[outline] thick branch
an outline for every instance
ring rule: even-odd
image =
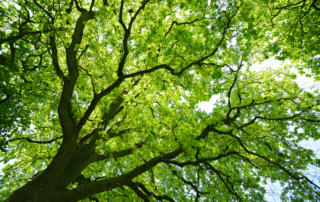
[[[75,48],[77,44],[79,47],[82,40],[83,33],[85,26],[85,22],[89,21],[89,20],[94,18],[95,13],[90,11],[83,11],[77,21],[72,37],[72,41],[70,45],[67,49],[67,58],[68,73],[69,73],[68,77],[64,79],[64,83],[58,108],[59,119],[64,135],[70,136],[74,131],[74,129],[76,124],[72,114],[70,105],[74,87],[79,74],[77,65],[76,56],[76,52]],[[74,134],[77,135],[77,133]]]
[[[129,183],[128,186],[142,199],[146,202],[149,202],[150,201],[147,195],[143,193],[135,183]]]
[[[84,28],[85,28],[85,23],[90,20],[94,18],[95,14],[94,12],[90,11],[83,11],[77,21],[75,27],[74,32],[72,36],[72,41],[69,47],[66,52],[67,52],[67,63],[69,75],[69,79],[73,80],[76,79],[77,79],[78,73],[77,65],[76,60],[76,56],[77,52],[76,47],[78,50],[78,46],[80,46],[82,40]]]
[[[103,97],[111,92],[116,88],[120,86],[120,85],[124,80],[124,78],[118,78],[118,80],[117,80],[107,88],[99,93],[95,96],[94,97],[91,102],[89,106],[84,114],[80,120],[77,125],[76,131],[77,133],[80,132],[80,131],[96,107],[98,103]]]
[[[55,39],[56,41],[55,36],[50,36],[50,41],[51,55],[53,63],[53,66],[56,72],[60,79],[64,79],[65,77],[60,67],[58,59],[58,54],[56,45],[55,41]]]
[[[145,163],[139,166],[127,173],[121,175],[117,177],[105,179],[106,180],[95,181],[87,184],[81,187],[68,191],[65,192],[62,196],[64,200],[76,201],[81,199],[86,198],[94,194],[100,193],[106,191],[111,190],[118,187],[124,186],[134,178],[149,170],[165,160],[166,159],[172,159],[176,157],[180,154],[181,154],[183,149],[179,148],[175,150],[164,155],[157,157],[156,157]]]
[[[139,182],[131,182],[133,183],[129,183],[128,186],[133,187],[137,189],[139,189],[139,188],[145,193],[149,196],[151,195],[155,198],[162,201],[163,200],[167,200],[171,202],[175,202],[174,201],[170,196],[164,195],[158,195],[148,190],[145,185]]]
[[[114,151],[107,154],[95,154],[93,158],[91,163],[100,161],[110,159],[112,156],[115,159],[127,156],[131,154],[133,154],[133,152],[142,147],[146,142],[147,141],[142,141],[140,142],[135,144],[135,146],[130,148],[118,151]]]

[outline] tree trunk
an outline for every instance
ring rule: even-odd
[[[74,156],[79,156],[79,149],[78,152],[75,148],[75,144],[69,144],[73,141],[66,142],[64,140],[57,154],[45,170],[38,176],[34,179],[23,186],[14,192],[6,201],[14,202],[39,201],[62,201],[63,194],[66,190],[66,186],[72,182],[81,172],[83,170],[77,170],[77,174],[73,172],[73,178],[68,180],[66,183],[66,176],[74,171],[74,168],[80,165],[71,166],[73,168],[68,169],[72,163],[76,163],[80,164],[82,162]],[[72,159],[77,159],[78,161],[76,162]],[[80,151],[84,152],[82,148]]]
[[[42,201],[40,202],[49,201],[62,201],[58,199],[60,198],[61,200],[62,190],[59,190],[58,185],[61,180],[61,178],[56,178],[58,174],[52,173],[47,173],[45,172],[38,177],[30,182],[29,182],[13,193],[6,201],[15,202],[31,202]]]

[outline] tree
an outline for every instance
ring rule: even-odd
[[[256,51],[268,41],[263,25],[255,28],[254,23],[268,23],[257,17],[264,12],[249,1],[150,1],[82,1],[78,0],[64,1],[33,0],[29,1],[1,1],[1,8],[1,114],[6,118],[2,131],[2,161],[14,160],[14,164],[6,164],[1,182],[1,194],[8,201],[36,201],[119,200],[131,199],[179,201],[194,200],[206,200],[230,201],[234,200],[255,201],[264,200],[266,180],[279,181],[283,187],[282,199],[311,200],[320,200],[319,185],[306,172],[310,165],[319,167],[320,162],[313,152],[300,146],[301,141],[310,138],[319,140],[319,96],[317,91],[308,92],[300,88],[294,81],[296,76],[285,69],[256,72],[250,70],[253,58],[266,50]],[[221,96],[213,107],[213,112],[208,114],[196,108],[199,101],[207,101],[214,95]]]

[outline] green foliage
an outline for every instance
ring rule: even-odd
[[[301,1],[294,1],[290,2],[286,1],[269,1],[271,2],[262,1],[258,3],[264,6],[265,11],[265,15],[268,20],[265,27],[272,37],[272,40],[266,43],[266,47],[265,54],[275,54],[277,59],[281,60],[290,59],[305,63],[306,64],[300,66],[304,68],[309,68],[314,72],[318,74],[319,72],[319,65],[317,65],[317,59],[319,56],[319,48],[317,45],[319,42],[319,31],[320,3],[317,1],[311,1],[303,0]],[[269,29],[270,25],[274,29]]]
[[[289,59],[300,72],[311,70],[318,79],[319,48],[318,43],[319,6],[317,1],[297,1],[290,4],[286,1],[199,1],[193,0],[145,1],[89,1],[85,0],[59,1],[40,0],[28,1],[5,1],[0,2],[0,30],[0,136],[0,160],[5,164],[0,182],[0,198],[15,201],[75,201],[79,200],[144,201],[156,200],[199,201],[265,201],[266,181],[281,182],[283,200],[320,200],[320,187],[315,178],[306,174],[311,165],[319,169],[319,160],[313,151],[300,146],[303,140],[319,140],[320,119],[319,94],[317,90],[309,91],[300,88],[295,81],[297,75],[289,72],[289,68],[269,69],[262,71],[252,71],[251,67],[254,62],[274,57],[281,61]],[[200,102],[209,101],[212,96],[220,98],[213,104],[211,113],[206,113],[197,107]]]

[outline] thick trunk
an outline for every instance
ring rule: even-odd
[[[75,158],[73,156],[78,153],[75,150],[75,144],[69,144],[73,141],[68,142],[64,141],[61,146],[57,154],[48,166],[40,175],[17,190],[6,200],[9,201],[20,202],[31,201],[61,201],[61,197],[64,190],[66,186],[64,185],[65,179],[64,179],[66,175],[65,172],[67,166],[70,165],[70,160]]]
[[[57,178],[55,178],[56,174],[44,173],[32,181],[28,183],[19,189],[14,192],[6,201],[15,202],[26,202],[33,201],[31,202],[42,201],[60,201],[57,199],[59,199],[62,193],[62,191],[58,189],[57,182],[61,181],[61,179]]]

